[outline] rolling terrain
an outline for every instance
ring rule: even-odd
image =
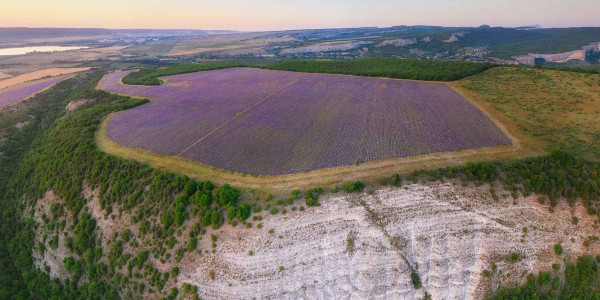
[[[297,72],[238,67],[237,62],[228,62],[227,69],[164,74],[158,79],[155,74],[190,67],[144,68],[140,78],[154,86],[124,85],[118,81],[128,72],[115,71],[141,64],[111,62],[98,68],[78,73],[27,99],[0,110],[0,269],[0,298],[205,299],[257,298],[272,299],[289,298],[498,299],[548,297],[579,299],[598,296],[600,278],[598,228],[600,189],[599,141],[600,75],[522,67],[487,67],[470,74],[470,68],[440,69],[466,75],[447,83],[372,78],[319,73],[319,63],[291,63]],[[398,131],[394,122],[406,116],[416,116],[405,131],[420,132],[448,118],[449,105],[430,110],[441,91],[453,99],[443,99],[460,108],[452,125],[465,121],[466,138],[474,137],[475,125],[488,122],[510,145],[420,155],[354,164],[302,173],[264,177],[219,170],[182,157],[171,158],[117,145],[108,138],[112,119],[133,113],[119,129],[127,141],[133,141],[134,123],[153,111],[142,125],[159,124],[146,132],[162,142],[153,144],[181,153],[199,137],[192,135],[182,148],[169,132],[186,133],[182,130],[160,131],[170,113],[187,114],[180,123],[211,134],[196,145],[217,137],[221,129],[234,135],[254,125],[254,139],[215,139],[210,145],[220,153],[237,154],[214,146],[223,143],[243,154],[244,147],[268,145],[268,136],[258,127],[276,124],[285,129],[293,125],[342,124],[343,132],[353,133],[366,126],[351,116],[351,122],[326,122],[333,112],[351,111],[397,98],[409,105],[379,129]],[[205,116],[194,118],[205,102],[207,111],[220,110],[211,126],[202,127]],[[323,72],[341,73],[349,64],[325,62]],[[405,113],[416,106],[438,114],[424,118]],[[280,143],[311,149],[315,144],[301,145],[272,134]],[[394,111],[385,105],[369,122]],[[346,141],[353,138],[339,133],[326,140]],[[317,112],[305,109],[305,103],[318,103]],[[477,117],[464,118],[464,110],[477,112]],[[96,88],[118,88],[116,95]],[[457,135],[438,135],[442,142]],[[129,93],[156,101],[121,95]],[[286,104],[293,113],[280,113]],[[197,153],[204,154],[214,150],[206,147]],[[380,133],[359,138],[369,140]],[[148,136],[137,142],[148,143]]]

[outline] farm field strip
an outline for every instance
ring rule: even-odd
[[[12,77],[4,80],[0,80],[0,90],[29,81],[37,80],[51,76],[56,76],[74,73],[84,71],[91,69],[92,68],[86,67],[80,68],[54,68],[44,69]]]
[[[478,109],[448,86],[441,83],[323,74],[314,74],[244,68],[237,68],[178,75],[167,77],[167,84],[152,87],[123,85],[118,79],[132,71],[110,72],[97,87],[115,93],[158,99],[158,101],[115,114],[105,128],[107,136],[119,145],[147,150],[162,155],[179,155],[215,167],[249,174],[280,175],[396,158],[477,148],[511,145],[511,140],[489,119]]]
[[[42,91],[65,79],[67,76],[65,75],[47,79],[45,79],[29,83],[23,86],[10,87],[0,91],[0,109],[6,107],[24,100],[29,98]]]

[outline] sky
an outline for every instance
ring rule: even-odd
[[[86,27],[126,29],[133,28],[176,29],[220,29],[250,31],[346,27],[410,25],[475,26],[485,25],[510,27],[529,25],[539,25],[546,27],[600,26],[600,7],[597,0],[393,0],[214,0],[104,0],[100,1],[84,0],[0,0],[0,27]]]

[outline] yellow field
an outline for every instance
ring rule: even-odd
[[[30,81],[40,79],[46,77],[51,77],[78,72],[86,71],[92,68],[87,67],[82,68],[53,68],[45,69],[24,74],[13,77],[0,81],[0,90],[9,87],[17,85]]]

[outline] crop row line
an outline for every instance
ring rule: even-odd
[[[242,111],[235,114],[232,118],[227,120],[208,133],[197,140],[178,154],[177,156],[179,157],[200,142],[224,126],[229,122],[234,120],[248,111],[258,105],[287,87],[299,81],[299,77],[281,87],[257,102],[251,105]]]

